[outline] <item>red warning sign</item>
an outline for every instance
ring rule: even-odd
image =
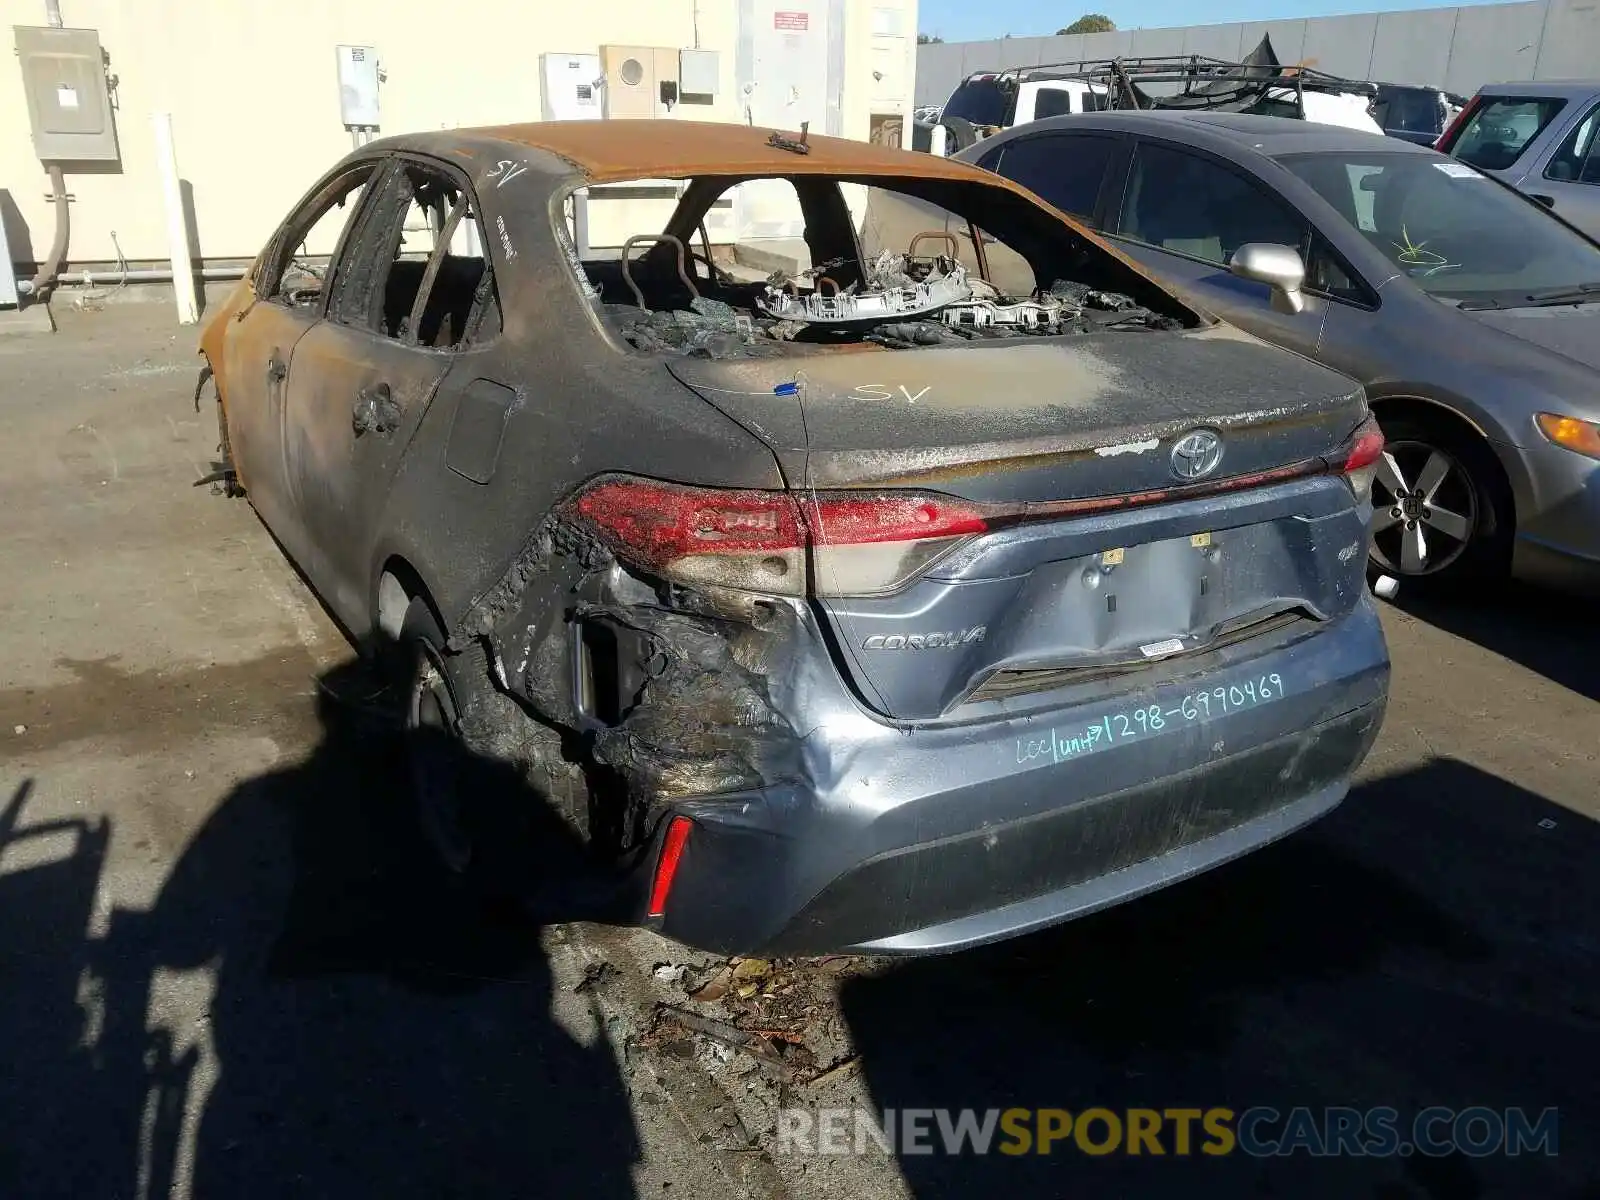
[[[809,31],[809,13],[805,12],[785,11],[775,11],[774,16],[774,26],[776,30],[797,31]]]

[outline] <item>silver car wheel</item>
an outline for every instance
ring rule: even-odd
[[[1477,490],[1466,470],[1454,456],[1439,448],[1420,441],[1391,441],[1379,462],[1373,490],[1372,557],[1385,572],[1405,576],[1423,576],[1442,571],[1456,561],[1471,543],[1478,523]]]

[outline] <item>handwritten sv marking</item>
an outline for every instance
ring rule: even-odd
[[[865,384],[854,387],[852,399],[881,401],[893,399],[893,393],[886,385],[872,384]],[[931,386],[926,386],[914,394],[905,385],[899,385],[898,389],[908,403],[914,404],[928,394],[931,390]]]
[[[517,257],[517,253],[512,244],[503,216],[496,217],[496,223],[505,255],[508,260],[512,260]]]
[[[487,171],[485,177],[490,180],[494,180],[496,188],[502,188],[504,185],[528,170],[526,163],[513,160],[500,160]]]

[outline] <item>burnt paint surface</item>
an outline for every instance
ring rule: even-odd
[[[607,469],[690,476],[730,487],[780,486],[771,452],[652,363],[617,354],[603,339],[561,255],[548,215],[551,192],[573,175],[569,164],[537,150],[490,144],[527,163],[529,169],[501,188],[487,174],[504,155],[463,156],[459,136],[406,138],[404,146],[462,166],[475,183],[505,326],[499,338],[454,353],[413,346],[240,294],[209,321],[201,345],[215,367],[240,470],[255,505],[279,539],[314,559],[336,544],[340,564],[303,563],[340,619],[358,633],[371,626],[378,576],[391,556],[403,557],[424,580],[446,626],[453,629],[475,597],[495,580],[557,500],[584,478]],[[482,485],[444,468],[444,452],[459,396],[479,378],[514,390],[522,400],[508,417],[494,478]],[[351,409],[361,388],[386,382],[405,417],[390,436],[351,433]],[[266,365],[276,353],[290,368],[281,387],[267,388]],[[402,144],[393,140],[367,147],[362,154],[381,154]],[[297,346],[314,324],[316,336]]]
[[[1288,352],[1269,348],[1228,328],[1190,332],[1118,331],[1005,344],[979,343],[881,355],[811,356],[795,361],[674,361],[673,372],[773,447],[789,479],[818,487],[924,483],[984,500],[1045,500],[1120,493],[1172,485],[1168,460],[1174,438],[1203,424],[1223,431],[1226,446],[1224,475],[1245,474],[1336,451],[1366,415],[1363,391],[1349,379]],[[774,393],[789,382],[796,385],[793,396]]]
[[[782,901],[744,917],[736,928],[767,930],[859,857],[892,849],[904,832],[972,820],[974,795],[1005,796],[1008,768],[970,753],[971,737],[957,728],[921,736],[933,755],[905,754],[900,731],[869,717],[837,668],[824,616],[804,603],[744,604],[681,592],[631,574],[564,520],[559,503],[583,480],[612,470],[735,488],[782,488],[792,470],[794,399],[740,412],[676,379],[660,358],[624,352],[603,333],[570,268],[549,216],[552,197],[575,179],[572,164],[537,149],[457,134],[408,137],[405,148],[458,165],[474,184],[503,315],[502,334],[453,354],[403,347],[374,333],[300,329],[300,315],[263,303],[226,305],[204,333],[253,503],[346,626],[359,635],[373,625],[378,580],[387,563],[403,562],[425,586],[453,648],[503,684],[475,699],[466,716],[482,741],[542,774],[574,823],[592,835],[598,820],[622,823],[621,843],[648,838],[661,807],[677,803],[713,827],[792,842],[800,857],[776,860],[751,897],[778,888]],[[816,355],[816,457],[839,465],[864,448],[878,478],[1020,451],[1031,441],[1075,453],[1058,428],[1075,410],[1047,396],[1053,376],[1078,398],[1083,419],[1101,430],[1152,425],[1112,384],[1091,394],[1088,369],[1057,353],[1019,359],[1008,381],[1009,350],[962,359],[958,375],[975,394],[1013,396],[1001,416],[960,399],[929,421],[922,455],[894,462],[896,413],[848,398],[851,364],[905,371],[910,384],[941,360],[921,353]],[[1329,642],[1312,677],[1318,696],[1274,714],[1282,722],[1374,702],[1387,672],[1371,615],[1347,626],[1347,648]],[[571,628],[586,623],[607,625],[628,639],[645,675],[608,723],[581,708]],[[493,477],[483,484],[447,468],[447,444],[460,398],[480,380],[515,391]],[[1320,416],[1350,402],[1349,390],[1257,346],[1237,346],[1239,368],[1217,388],[1279,377],[1278,402]],[[390,437],[353,436],[350,392],[387,381],[402,418]],[[1172,336],[1173,357],[1148,369],[1160,377],[1161,421],[1180,419],[1178,347],[1208,343]],[[1150,778],[1204,754],[1186,741],[1168,759],[1129,759],[1121,769]],[[698,925],[691,897],[677,931],[695,941],[727,940]],[[1132,334],[1107,343],[1133,357],[1165,336]],[[266,362],[276,356],[288,365],[282,387],[267,388]],[[890,823],[874,824],[872,812],[921,797]],[[709,832],[685,862],[710,862],[717,843]],[[1028,789],[1017,817],[1045,802],[1046,790]],[[1210,407],[1219,424],[1250,419]],[[1249,353],[1272,359],[1249,377]],[[400,146],[388,141],[360,152],[379,156]],[[1210,380],[1183,393],[1204,400]]]

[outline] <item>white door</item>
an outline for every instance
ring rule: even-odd
[[[798,133],[802,123],[809,122],[812,134],[823,134],[826,125],[829,64],[828,0],[754,0],[740,8],[751,50],[748,78],[739,80],[744,119],[758,127]],[[741,238],[799,237],[804,228],[792,186],[784,182],[759,181],[742,185],[734,207]]]

